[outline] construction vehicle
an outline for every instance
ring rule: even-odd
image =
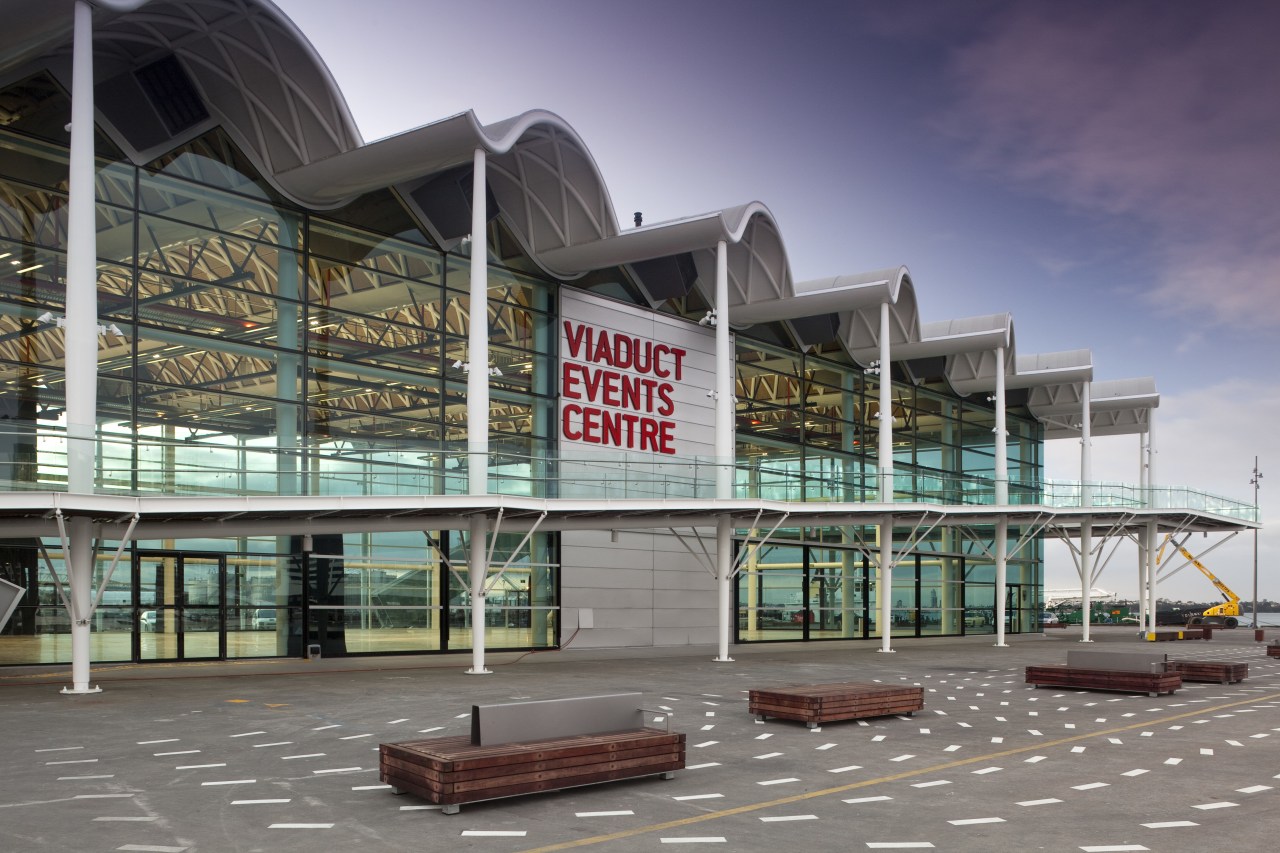
[[[1186,626],[1209,626],[1229,628],[1235,628],[1239,625],[1240,609],[1240,597],[1216,576],[1180,543],[1174,543],[1177,550],[1189,563],[1193,565],[1210,580],[1224,598],[1224,602],[1209,608],[1198,614],[1188,614],[1186,618]],[[1159,565],[1165,546],[1172,541],[1172,535],[1167,535],[1156,556],[1156,564]]]

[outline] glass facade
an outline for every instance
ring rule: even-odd
[[[468,258],[437,247],[393,190],[374,191],[335,211],[308,211],[286,202],[225,134],[215,129],[142,166],[131,164],[100,137],[96,173],[99,320],[97,490],[105,494],[219,496],[465,493],[466,389],[467,336],[472,317]],[[325,655],[457,651],[471,648],[471,609],[465,579],[467,535],[454,531],[133,542],[116,560],[116,542],[99,542],[95,590],[102,589],[91,651],[95,661],[213,659],[305,654],[315,646]],[[67,141],[62,129],[70,106],[57,84],[40,75],[16,85],[35,106],[0,131],[0,474],[8,490],[63,491],[67,481],[65,375]],[[865,501],[875,499],[879,383],[834,348],[800,352],[771,327],[739,334],[737,348],[737,495],[791,501]],[[556,497],[557,282],[527,272],[525,258],[491,250],[486,320],[491,344],[490,492]],[[739,641],[877,637],[874,575],[863,555],[875,529],[782,530],[746,560],[737,585]],[[991,404],[949,395],[934,383],[895,376],[892,413],[896,500],[951,503],[990,502],[995,450]],[[906,636],[994,631],[992,544],[942,528],[924,539],[894,572],[892,634]],[[502,534],[494,548],[494,565],[508,563],[486,600],[489,649],[543,649],[559,643],[560,534],[538,534],[516,554],[520,538]],[[0,541],[2,576],[29,590],[0,639],[0,664],[70,660],[61,541],[30,539]],[[1010,414],[1008,450],[1012,500],[1036,497],[1041,469],[1039,425]],[[1039,554],[1035,546],[1011,562],[1010,631],[1038,626]],[[636,293],[625,272],[604,270],[586,285],[615,297]],[[696,299],[669,301],[662,310],[693,315]],[[498,220],[490,226],[490,246],[510,243]]]

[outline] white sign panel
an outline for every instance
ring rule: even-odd
[[[649,471],[655,477],[664,469],[675,479],[711,477],[712,472],[696,472],[688,465],[710,463],[714,454],[714,399],[707,394],[714,386],[714,330],[680,319],[564,287],[560,291],[559,449],[562,460],[593,458],[656,463]]]

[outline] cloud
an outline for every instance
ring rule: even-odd
[[[1280,4],[1245,0],[1228,4],[1164,3],[1156,15],[1151,4],[1131,2],[1017,3],[988,18],[987,29],[952,52],[947,69],[956,96],[937,124],[960,143],[968,166],[1087,213],[1121,218],[1143,225],[1151,234],[1149,265],[1157,283],[1149,299],[1169,312],[1197,315],[1211,322],[1271,326],[1280,322],[1280,119],[1273,100],[1280,89],[1280,63],[1271,41],[1280,24]]]

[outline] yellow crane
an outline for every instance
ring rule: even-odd
[[[1224,598],[1224,602],[1204,610],[1202,614],[1188,616],[1187,625],[1215,625],[1227,628],[1237,628],[1240,615],[1240,597],[1215,575],[1181,544],[1174,543],[1178,552],[1210,580]],[[1156,556],[1156,564],[1159,565],[1165,548],[1172,540],[1172,536],[1167,534]]]

